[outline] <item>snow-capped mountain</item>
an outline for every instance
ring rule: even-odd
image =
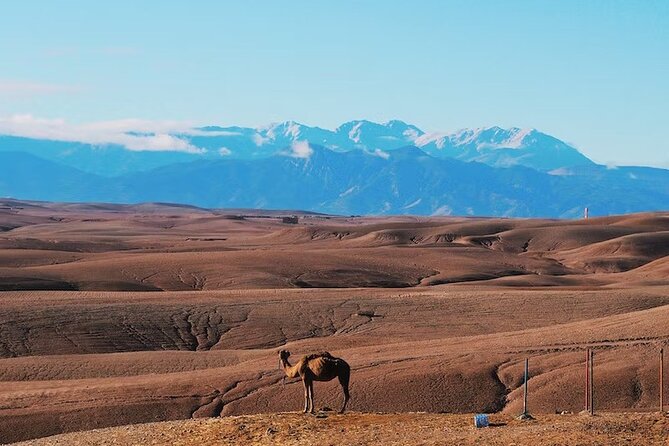
[[[520,165],[542,170],[552,170],[561,167],[594,164],[588,158],[573,147],[556,138],[533,129],[523,129],[517,128],[505,129],[498,127],[467,129],[451,134],[426,134],[419,137],[414,141],[416,145],[432,155],[451,157],[465,161],[475,161],[498,167],[507,167],[515,165]]]
[[[383,150],[391,150],[414,143],[416,139],[425,133],[415,126],[403,122],[398,120],[393,120],[380,124],[364,120],[352,121],[342,124],[334,132],[344,140],[348,140],[343,144],[351,145],[352,143],[359,147],[370,151]]]
[[[76,141],[37,139],[0,135],[0,163],[4,168],[0,180],[0,195],[26,199],[127,202],[162,201],[213,207],[247,207],[295,209],[346,214],[432,214],[568,217],[579,216],[586,205],[594,215],[669,209],[669,170],[631,167],[612,169],[595,164],[569,144],[534,129],[504,129],[497,127],[467,129],[452,133],[426,133],[417,127],[397,120],[380,124],[363,120],[346,122],[333,131],[289,121],[257,128],[208,126],[169,134],[166,141],[175,141],[190,150],[131,150],[119,144],[93,144]]]
[[[196,146],[213,150],[218,145],[223,145],[231,151],[230,156],[237,158],[257,158],[271,155],[296,142],[303,141],[329,148],[336,151],[365,150],[373,152],[377,150],[392,150],[412,143],[425,133],[418,128],[398,120],[394,120],[381,124],[365,120],[357,120],[344,123],[333,131],[317,127],[312,127],[292,121],[271,124],[254,129],[235,127],[205,127],[198,129],[205,133],[195,137],[180,135]]]
[[[519,165],[542,170],[552,170],[564,167],[593,164],[590,160],[576,149],[563,141],[534,129],[529,129],[493,127],[461,130],[454,133],[427,133],[415,126],[395,119],[381,124],[363,120],[345,122],[333,131],[289,121],[255,129],[219,128],[230,133],[236,131],[245,136],[239,139],[231,135],[191,138],[190,143],[204,147],[213,148],[212,143],[226,144],[231,156],[241,158],[265,156],[275,153],[280,149],[298,141],[306,141],[338,151],[345,151],[359,149],[371,152],[388,151],[413,144],[436,158],[454,158],[464,161],[475,161],[498,167]]]
[[[580,165],[592,165],[591,161],[572,146],[556,138],[533,129],[504,129],[497,127],[466,129],[453,133],[427,133],[415,126],[395,119],[382,124],[363,120],[347,122],[332,130],[309,126],[292,121],[271,124],[259,128],[207,126],[180,133],[166,135],[188,147],[197,148],[189,153],[166,149],[162,151],[127,151],[121,145],[88,144],[76,141],[55,141],[31,139],[14,136],[0,136],[0,150],[24,151],[92,173],[110,176],[123,173],[146,170],[180,160],[213,159],[224,157],[238,159],[260,159],[280,153],[297,142],[307,142],[341,152],[359,150],[384,156],[390,151],[412,144],[435,158],[453,158],[463,161],[476,161],[496,167],[524,166],[545,171]]]

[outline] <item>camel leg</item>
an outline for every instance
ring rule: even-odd
[[[349,383],[350,373],[343,373],[338,376],[338,378],[344,394],[344,402],[342,407],[339,413],[342,414],[345,410],[348,402],[350,398],[349,391]]]
[[[308,412],[309,402],[309,397],[310,393],[309,390],[309,386],[306,380],[303,379],[304,391],[304,400],[305,400],[303,413],[307,413]]]
[[[315,413],[314,405],[313,388],[313,382],[312,380],[309,384],[309,391],[310,409],[310,413]]]

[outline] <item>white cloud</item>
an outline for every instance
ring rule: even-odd
[[[177,133],[188,134],[191,128],[185,124],[171,121],[150,121],[134,119],[114,120],[80,124],[71,124],[62,119],[49,119],[39,118],[29,115],[14,115],[7,118],[0,118],[0,134],[25,137],[63,141],[73,141],[99,145],[107,145],[111,144],[120,145],[130,150],[169,151],[179,151],[193,153],[201,153],[205,151],[193,145],[187,141],[170,133]]]
[[[109,46],[93,48],[85,48],[78,46],[60,46],[56,47],[48,48],[43,54],[49,57],[56,58],[72,57],[95,56],[116,57],[133,56],[138,55],[142,52],[138,48],[130,46]]]
[[[575,174],[569,169],[564,167],[561,168],[553,169],[553,170],[546,172],[550,175],[557,176],[571,176]]]
[[[115,142],[126,147],[127,149],[140,151],[142,150],[165,151],[180,151],[194,153],[202,153],[203,150],[192,145],[187,141],[168,134],[155,134],[146,136],[124,135],[117,135]]]
[[[49,48],[43,52],[45,56],[52,57],[63,57],[76,56],[79,52],[77,48],[72,46],[61,46]]]
[[[264,137],[261,134],[257,133],[252,136],[252,138],[253,142],[259,147],[270,141],[270,138]]]
[[[415,129],[411,128],[404,130],[403,134],[405,137],[412,141],[414,141],[420,136],[419,132]]]
[[[419,198],[418,199],[403,207],[402,209],[406,210],[414,207],[418,205],[423,201],[421,200],[423,199]]]
[[[443,205],[439,207],[430,215],[433,216],[446,216],[451,215],[453,211],[451,207],[447,205]]]
[[[27,96],[62,93],[69,93],[81,91],[81,87],[67,85],[48,83],[25,81],[20,80],[0,79],[0,96]]]
[[[127,46],[110,46],[106,47],[100,48],[97,52],[103,55],[108,56],[132,56],[140,54],[140,52],[138,48]]]
[[[356,185],[351,187],[345,191],[339,194],[340,199],[341,198],[349,195],[360,190],[359,186]]]
[[[389,153],[377,148],[371,153],[374,155],[384,159],[389,159],[390,155]]]
[[[231,131],[223,130],[205,130],[194,128],[190,129],[186,129],[178,132],[179,134],[191,136],[203,136],[207,137],[222,136],[240,136],[244,135],[240,132]]]
[[[363,149],[363,151],[367,154],[372,156],[376,156],[385,159],[389,159],[391,155],[387,152],[377,148],[373,151],[367,150],[368,149]]]
[[[222,156],[228,156],[232,154],[232,151],[226,147],[221,147],[218,151],[218,153]]]
[[[313,154],[313,150],[307,141],[296,141],[291,145],[290,150],[286,155],[296,158],[308,159]]]

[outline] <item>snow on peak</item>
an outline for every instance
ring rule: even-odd
[[[264,132],[266,137],[273,141],[277,139],[279,136],[286,137],[293,141],[297,140],[301,134],[303,126],[295,121],[287,121],[279,123],[273,123],[266,127],[258,129],[260,133]]]
[[[349,139],[357,144],[360,143],[361,132],[361,128],[364,123],[364,121],[360,121],[354,125],[348,133],[348,137]]]
[[[503,146],[510,148],[520,148],[527,144],[526,137],[533,134],[535,130],[531,128],[526,128],[522,129],[516,128],[512,128],[509,133],[509,137],[504,141]]]
[[[442,149],[446,148],[471,147],[478,150],[505,148],[519,149],[528,146],[528,137],[537,134],[536,130],[531,128],[515,128],[505,129],[497,126],[468,129],[462,129],[452,133],[439,132],[423,134],[416,138],[415,143],[419,148],[433,143],[437,149]]]
[[[358,145],[365,145],[369,149],[381,147],[385,149],[393,148],[397,143],[413,143],[415,139],[425,133],[417,127],[406,123],[400,120],[391,120],[384,123],[378,123],[366,120],[356,120],[347,122],[339,126],[335,131],[335,133]]]

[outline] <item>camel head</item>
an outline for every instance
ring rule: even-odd
[[[286,350],[280,350],[279,353],[280,359],[283,360],[287,360],[290,356],[290,352]]]

